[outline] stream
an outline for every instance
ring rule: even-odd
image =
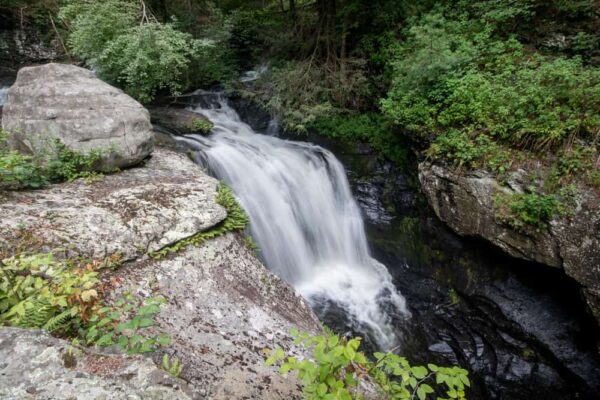
[[[378,157],[366,146],[349,145],[312,135],[300,142],[297,136],[285,137],[271,118],[242,99],[226,99],[221,93],[199,91],[179,98],[174,106],[185,107],[210,119],[216,125],[210,135],[176,136],[178,140],[194,151],[196,162],[230,185],[251,219],[251,232],[260,247],[259,255],[269,268],[291,284],[308,300],[324,323],[339,333],[364,335],[366,351],[395,348],[414,363],[458,364],[470,370],[473,386],[469,393],[469,399],[595,399],[600,388],[600,360],[595,345],[598,333],[593,321],[584,313],[577,286],[560,271],[510,258],[486,243],[459,237],[446,228],[431,212],[420,195],[413,175]]]

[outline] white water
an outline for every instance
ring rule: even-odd
[[[0,107],[4,105],[6,103],[8,94],[9,87],[0,87]]]
[[[351,193],[343,166],[332,153],[318,146],[307,143],[294,142],[255,133],[224,100],[220,99],[209,108],[198,107],[194,110],[210,119],[215,125],[211,136],[188,135],[182,139],[198,151],[198,161],[208,167],[211,172],[231,186],[243,207],[250,216],[252,234],[260,246],[262,257],[269,268],[292,285],[310,302],[322,302],[327,299],[344,308],[358,329],[370,334],[382,349],[391,348],[396,342],[390,316],[384,309],[400,316],[408,315],[403,297],[398,293],[386,268],[370,256],[360,211]]]

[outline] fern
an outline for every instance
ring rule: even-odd
[[[25,328],[41,328],[52,315],[53,311],[51,305],[46,299],[42,299],[36,298],[26,304],[24,308],[25,311],[23,316],[20,319],[18,326]]]
[[[72,318],[71,311],[72,310],[68,309],[48,319],[46,323],[42,327],[42,329],[46,330],[51,333],[58,332],[64,332],[69,330],[71,326]]]

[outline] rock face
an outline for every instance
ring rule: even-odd
[[[99,259],[118,253],[125,260],[131,260],[193,235],[218,223],[226,217],[226,210],[215,202],[217,181],[206,175],[184,155],[168,150],[158,148],[150,160],[141,168],[133,168],[117,174],[104,176],[100,181],[90,184],[80,180],[67,184],[53,185],[44,190],[7,192],[0,193],[0,247],[13,245],[16,236],[26,231],[37,239],[44,250],[59,248],[71,248],[83,257]]]
[[[153,148],[153,136],[148,112],[136,101],[121,91],[97,79],[91,71],[72,65],[50,63],[42,66],[21,68],[16,81],[9,91],[7,101],[3,109],[2,128],[10,133],[9,141],[14,149],[34,154],[47,151],[56,138],[74,150],[87,153],[93,150],[100,150],[102,154],[101,160],[94,168],[101,170],[109,170],[131,166],[137,164],[149,155]]]
[[[419,178],[424,193],[438,217],[461,235],[477,236],[490,241],[512,256],[541,263],[554,267],[561,268],[581,285],[583,293],[592,312],[600,324],[600,208],[595,194],[583,192],[573,215],[556,219],[550,222],[548,229],[519,232],[500,222],[495,216],[494,201],[494,194],[501,190],[508,193],[523,191],[519,184],[518,173],[509,178],[510,187],[501,186],[493,177],[482,172],[459,173],[445,167],[424,162],[419,165]]]
[[[27,64],[36,64],[45,63],[62,57],[59,44],[57,40],[48,40],[47,36],[34,29],[20,29],[15,26],[14,29],[0,29],[0,59],[2,62],[0,65],[0,81],[3,75],[13,75],[20,66]]]
[[[165,260],[140,262],[119,270],[115,277],[122,283],[112,295],[114,300],[123,292],[135,294],[140,298],[151,296],[163,296],[167,301],[156,318],[158,324],[151,329],[156,333],[169,332],[173,342],[166,351],[181,360],[184,366],[181,377],[200,389],[197,393],[201,398],[222,399],[289,399],[298,397],[297,381],[290,377],[285,378],[264,363],[266,350],[279,346],[300,357],[306,357],[302,350],[294,345],[289,331],[295,327],[300,330],[316,332],[320,330],[318,321],[307,304],[291,287],[264,268],[247,248],[237,235],[229,233],[198,247],[192,247]],[[155,354],[156,361],[160,362],[161,354]]]
[[[299,397],[299,382],[292,376],[284,378],[273,368],[265,366],[266,349],[281,347],[301,357],[307,356],[302,349],[295,347],[289,333],[292,328],[316,332],[322,328],[308,305],[291,287],[268,271],[245,245],[240,233],[230,233],[210,240],[198,247],[189,247],[160,260],[149,258],[146,254],[210,228],[226,218],[226,211],[215,202],[217,180],[207,176],[187,156],[159,147],[145,165],[86,184],[83,180],[54,185],[39,191],[0,193],[0,254],[19,247],[34,250],[68,247],[70,257],[99,258],[120,252],[126,262],[116,270],[106,270],[104,278],[114,289],[106,298],[113,302],[125,291],[139,297],[162,296],[167,302],[156,317],[156,325],[147,330],[169,334],[173,343],[151,356],[160,363],[164,351],[183,362],[182,378],[191,384],[186,390],[179,382],[169,391],[163,390],[153,368],[136,360],[132,366],[120,356],[109,361],[118,365],[106,372],[108,380],[95,389],[95,377],[86,375],[89,371],[87,359],[72,371],[61,366],[64,344],[44,335],[30,333],[18,345],[9,332],[5,343],[0,332],[0,388],[6,388],[6,394],[20,398],[39,391],[39,398],[94,398],[112,383],[123,390],[123,398],[145,398],[243,399],[290,399]],[[35,381],[34,376],[46,374],[49,369],[47,381]],[[133,377],[130,382],[121,382],[120,376]],[[15,359],[20,361],[13,366],[2,364]]]
[[[136,399],[177,400],[191,399],[194,393],[183,380],[175,378],[156,367],[152,361],[140,356],[130,357],[122,355],[104,354],[92,349],[73,349],[68,341],[57,339],[43,331],[14,328],[0,328],[0,398],[7,400],[48,399],[101,399],[130,400]]]

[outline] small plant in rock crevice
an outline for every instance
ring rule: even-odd
[[[214,124],[210,121],[206,119],[200,118],[198,118],[194,120],[191,128],[195,131],[196,131],[203,135],[208,135],[214,126]]]
[[[176,378],[180,376],[181,372],[182,372],[183,366],[178,358],[174,357],[170,358],[168,354],[164,354],[162,360],[161,369],[167,372]]]

